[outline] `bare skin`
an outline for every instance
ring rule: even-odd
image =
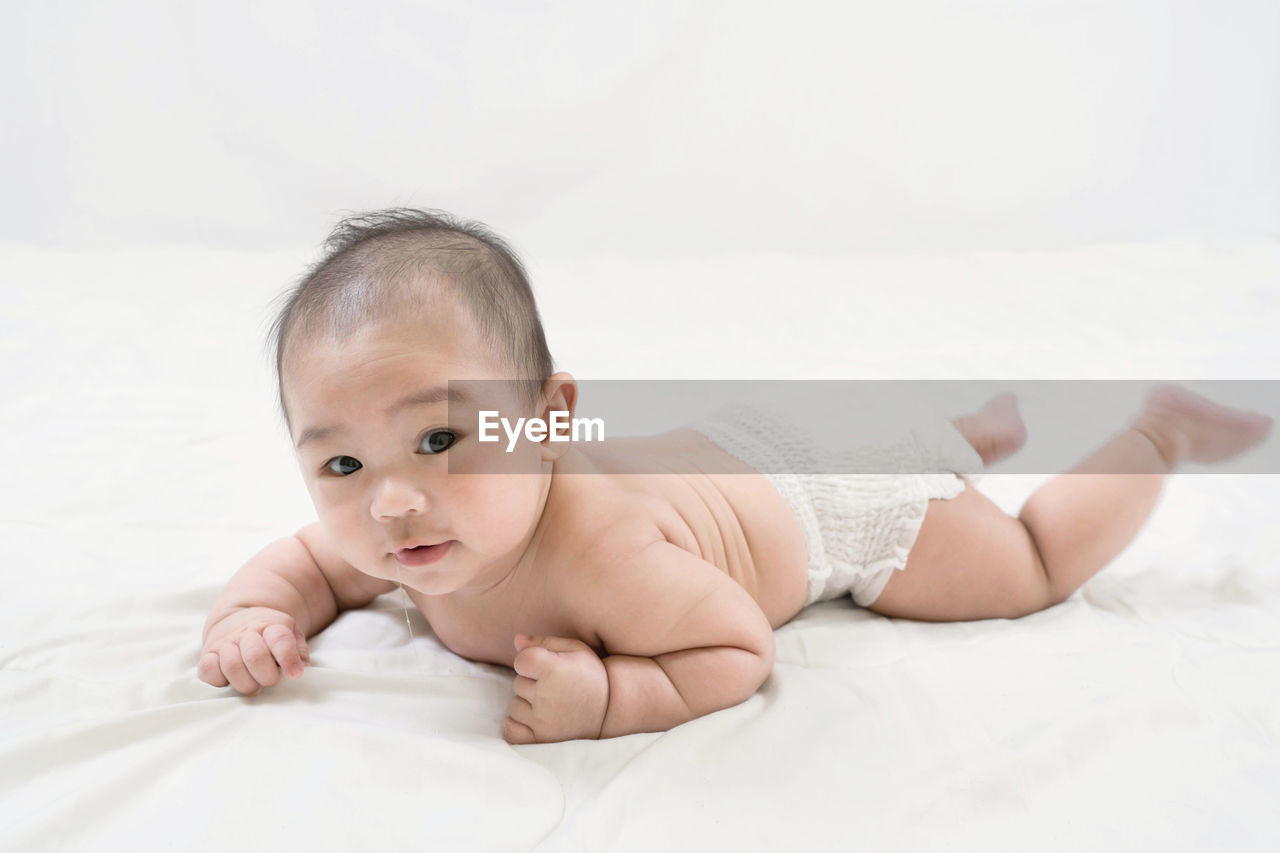
[[[767,480],[694,430],[681,429],[654,436],[611,440],[605,448],[577,444],[559,461],[545,513],[566,518],[592,518],[609,506],[608,519],[571,526],[583,532],[602,529],[639,517],[654,516],[655,527],[666,539],[715,566],[750,594],[774,629],[786,624],[804,607],[808,593],[808,559],[803,533],[788,505]],[[526,623],[526,633],[569,637],[574,620],[568,614],[528,623],[531,611],[509,614],[510,619],[496,619],[501,610],[490,602],[446,602],[409,591],[410,596],[445,644],[462,656],[512,666],[515,652],[508,637]],[[988,466],[1012,454],[1026,442],[1026,430],[1012,394],[996,396],[978,411],[952,422]],[[679,473],[707,469],[734,473],[712,474],[637,474],[631,470],[651,470],[657,460]],[[544,553],[584,546],[569,533],[571,542],[545,541]],[[570,563],[551,558],[543,570],[551,573]],[[596,636],[578,637],[598,651],[602,648]],[[528,605],[527,589],[510,597]],[[564,583],[573,583],[572,572],[559,571]]]
[[[252,694],[304,669],[307,638],[327,626],[339,610],[362,605],[401,584],[447,648],[467,658],[509,666],[517,672],[503,737],[515,744],[658,731],[749,698],[773,669],[773,630],[795,617],[808,599],[807,551],[799,522],[768,480],[694,430],[676,429],[656,436],[616,439],[603,446],[522,440],[509,456],[466,433],[437,442],[452,426],[443,397],[406,405],[405,394],[444,386],[451,376],[499,377],[466,317],[443,318],[425,335],[420,324],[369,329],[342,342],[305,347],[289,363],[285,388],[299,464],[319,516],[318,524],[274,545],[241,570],[209,616],[199,670],[204,681]],[[1182,461],[1221,462],[1263,441],[1271,419],[1217,405],[1180,388],[1161,388],[1126,429],[1075,468],[1038,489],[1014,519],[970,487],[951,500],[932,500],[904,571],[896,571],[871,609],[882,614],[924,620],[965,620],[1023,616],[1062,601],[1125,548],[1151,512],[1165,476]],[[1027,435],[1011,395],[1001,395],[954,425],[989,465],[1022,447]],[[576,409],[576,383],[560,372],[547,381],[534,411],[542,418]],[[401,548],[442,546],[440,558],[424,566],[401,560]],[[675,473],[653,474],[655,462]]]
[[[558,461],[543,516],[549,523],[540,541],[535,582],[512,586],[498,597],[466,599],[428,596],[406,589],[444,644],[465,657],[512,666],[516,652],[511,641],[515,632],[577,638],[599,651],[607,651],[586,615],[567,612],[561,586],[574,586],[582,569],[582,554],[594,550],[594,559],[609,563],[609,555],[591,547],[602,531],[639,524],[649,527],[654,539],[663,539],[711,564],[748,592],[773,628],[786,624],[803,606],[807,595],[807,558],[802,531],[784,500],[767,481],[694,430],[677,429],[656,436],[613,439],[604,447],[575,445]],[[682,474],[646,474],[659,462]],[[736,473],[694,474],[699,468]]]
[[[1121,432],[1074,468],[1044,484],[1029,497],[1015,519],[979,492],[968,488],[952,500],[931,500],[915,544],[902,571],[895,572],[870,609],[884,615],[928,621],[950,621],[1021,617],[1061,602],[1119,555],[1133,540],[1149,516],[1168,476],[1184,461],[1212,463],[1228,460],[1264,441],[1273,426],[1271,417],[1221,406],[1178,386],[1162,386],[1149,393],[1144,410]]]
[[[932,622],[1023,616],[1062,601],[1124,549],[1150,513],[1164,476],[1182,461],[1213,462],[1226,460],[1260,443],[1270,431],[1270,418],[1217,405],[1182,388],[1166,387],[1155,391],[1135,423],[1085,462],[1035,492],[1016,519],[971,487],[952,500],[932,500],[905,571],[895,573],[871,611]],[[609,451],[573,450],[563,459],[563,473],[593,473],[597,476],[557,478],[573,487],[553,490],[549,503],[570,517],[588,507],[614,506],[619,518],[664,507],[658,525],[667,539],[714,565],[750,593],[774,629],[788,622],[803,608],[808,591],[807,556],[800,528],[783,500],[763,477],[731,475],[624,475],[630,454],[669,458],[676,470],[685,470],[700,457],[721,471],[736,464],[746,474],[751,470],[694,431],[675,430],[656,437],[634,439],[634,444],[611,442]],[[952,422],[989,466],[1024,446],[1027,432],[1012,394],[1001,394],[977,411]],[[486,638],[483,626],[493,626],[493,611],[447,610],[422,597],[416,600],[430,619],[470,654],[510,666],[512,656],[506,626]],[[1133,469],[1137,466],[1150,474],[1092,473]],[[1082,502],[1092,508],[1087,513],[1073,508]]]
[[[803,560],[803,539],[757,533],[790,513],[762,477],[636,474],[660,460],[677,472],[716,468],[720,449],[690,430],[611,442],[608,450],[523,438],[511,450],[479,441],[476,412],[495,408],[549,419],[551,411],[574,413],[577,384],[562,372],[547,380],[537,400],[525,405],[493,382],[451,405],[446,395],[450,378],[498,379],[502,369],[467,316],[440,311],[428,319],[365,327],[341,339],[300,342],[285,361],[284,390],[299,467],[318,514],[318,522],[266,548],[235,575],[207,618],[199,669],[202,680],[250,695],[304,669],[306,641],[338,615],[402,584],[446,646],[462,656],[515,668],[517,696],[503,734],[512,742],[537,742],[661,730],[749,697],[773,666],[773,627],[790,616],[776,609],[802,574],[776,570],[789,555]],[[428,563],[408,555],[433,555]]]

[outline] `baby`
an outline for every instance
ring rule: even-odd
[[[886,616],[935,621],[1017,618],[1062,602],[1130,544],[1154,506],[1166,476],[1182,461],[1217,462],[1237,455],[1266,438],[1271,418],[1222,407],[1175,385],[1155,389],[1130,424],[1072,470],[1040,486],[1014,518],[972,487],[962,464],[988,465],[1021,447],[1026,435],[1013,398],[1003,394],[974,414],[937,426],[952,452],[926,473],[881,477],[777,477],[759,473],[769,441],[724,423],[594,444],[523,436],[511,447],[478,441],[477,416],[484,409],[550,421],[552,412],[574,413],[578,388],[570,374],[554,371],[529,283],[516,254],[483,226],[434,212],[399,209],[348,219],[329,237],[327,253],[288,294],[273,328],[280,407],[319,520],[265,547],[235,573],[205,621],[199,678],[249,695],[302,673],[309,660],[306,641],[344,612],[402,586],[445,646],[465,658],[509,666],[517,673],[501,735],[513,745],[661,731],[750,698],[770,674],[774,659],[774,631],[811,603],[849,594],[856,603]]]

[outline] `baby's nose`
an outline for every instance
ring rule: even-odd
[[[378,488],[371,505],[371,511],[374,517],[380,520],[414,514],[424,514],[431,505],[425,489],[415,484],[389,478]]]

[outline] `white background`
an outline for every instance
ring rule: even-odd
[[[529,257],[603,251],[657,257],[768,249],[795,254],[1045,248],[1201,234],[1280,232],[1280,6],[1267,0],[1202,0],[803,2],[600,3],[576,2],[6,3],[0,35],[0,185],[0,240],[77,248],[180,244],[234,248],[315,247],[342,211],[402,204],[446,209],[490,224]]]

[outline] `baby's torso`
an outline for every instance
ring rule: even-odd
[[[677,429],[655,436],[617,438],[602,446],[576,445],[557,464],[545,511],[558,521],[527,587],[486,601],[477,613],[435,597],[412,595],[443,644],[464,657],[511,666],[515,653],[511,638],[517,633],[575,637],[594,645],[586,614],[568,612],[556,590],[574,582],[575,566],[562,556],[580,550],[582,537],[600,537],[614,524],[653,523],[655,538],[662,538],[720,568],[751,595],[775,629],[793,618],[805,605],[808,591],[808,558],[802,530],[791,510],[769,481],[692,429]]]

